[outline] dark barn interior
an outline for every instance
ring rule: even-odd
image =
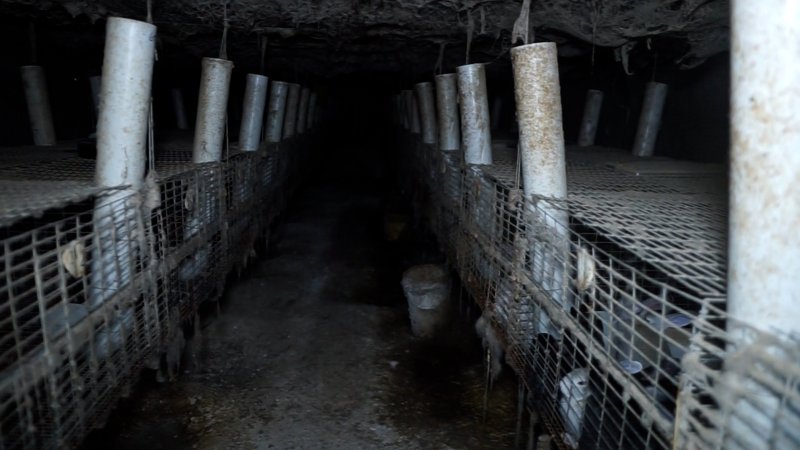
[[[76,448],[475,449],[800,449],[800,151],[800,10],[793,0],[350,0],[45,0],[1,0],[0,5],[0,414],[0,449]]]

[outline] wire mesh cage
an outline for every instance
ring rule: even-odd
[[[672,448],[676,442],[687,448],[796,448],[798,444],[798,342],[790,339],[771,339],[772,350],[765,353],[734,345],[725,311],[727,206],[725,176],[718,167],[689,165],[665,160],[647,164],[619,152],[574,150],[567,153],[568,198],[560,200],[522,195],[514,150],[496,148],[493,165],[457,167],[462,179],[456,192],[449,177],[431,176],[429,164],[437,164],[434,149],[410,138],[406,141],[417,162],[414,175],[425,190],[435,193],[431,226],[469,294],[475,299],[503,343],[507,359],[528,391],[532,404],[552,426],[559,446],[570,448]],[[753,359],[731,380],[742,351]],[[444,154],[440,157],[448,170],[461,163]],[[456,218],[445,227],[439,221],[442,216]],[[740,424],[752,417],[761,418],[746,428]]]
[[[158,152],[142,189],[120,188],[106,189],[93,186],[94,161],[72,154],[32,151],[23,159],[0,155],[0,306],[0,448],[59,448],[76,446],[91,429],[102,425],[117,399],[128,392],[143,367],[158,367],[160,356],[167,350],[184,320],[192,318],[201,303],[219,296],[229,273],[251,254],[255,240],[264,236],[284,204],[274,200],[288,195],[297,166],[286,159],[301,157],[308,143],[304,136],[251,153],[233,153],[220,163],[191,164],[191,153],[179,148]]]

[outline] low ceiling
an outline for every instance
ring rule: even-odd
[[[230,58],[240,67],[257,67],[262,63],[280,70],[320,77],[356,72],[432,72],[441,52],[445,68],[463,64],[470,46],[469,60],[473,62],[485,62],[504,58],[511,44],[511,32],[523,6],[520,0],[152,0],[152,14],[164,51],[182,51],[198,56],[215,56],[219,54],[224,18],[227,14],[229,29],[227,45]],[[658,61],[680,68],[692,68],[713,55],[729,49],[728,0],[530,0],[530,32],[537,41],[549,40],[558,42],[561,56],[567,58],[586,58],[594,48],[611,48],[619,63],[628,65],[632,59],[652,58],[657,54]],[[0,5],[0,15],[34,21],[40,27],[63,30],[64,38],[58,40],[75,51],[81,49],[81,24],[98,26],[108,15],[146,19],[147,0],[4,0]],[[266,40],[263,60],[260,44]]]

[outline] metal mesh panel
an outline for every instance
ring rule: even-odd
[[[264,235],[284,203],[272,200],[286,196],[297,167],[286,160],[301,156],[308,141],[296,139],[259,153],[237,153],[221,163],[191,164],[191,153],[180,149],[157,153],[155,164],[156,179],[148,181],[140,192],[128,188],[102,189],[91,185],[95,161],[68,155],[35,152],[25,158],[0,158],[0,361],[0,448],[59,448],[77,445],[89,430],[101,425],[119,397],[127,392],[144,365],[154,367],[183,320],[193,316],[199,304],[220,295],[229,272],[245,263],[257,238]]]
[[[725,447],[737,441],[740,448],[786,448],[783,442],[797,443],[798,369],[797,344],[774,339],[775,351],[753,355],[757,369],[749,365],[742,377],[759,386],[769,397],[768,405],[739,388],[739,401],[719,402],[714,398],[733,388],[721,361],[727,360],[732,341],[725,329],[726,205],[724,177],[713,167],[682,166],[657,160],[653,167],[614,151],[568,151],[568,199],[529,198],[522,195],[514,151],[495,147],[494,165],[462,167],[457,202],[450,199],[450,179],[431,175],[429,164],[437,164],[434,150],[411,139],[407,141],[416,160],[416,177],[433,198],[432,225],[465,287],[492,323],[510,363],[531,394],[534,405],[554,427],[561,446],[588,448],[672,448],[676,426],[695,447]],[[736,413],[742,413],[741,422],[756,411],[764,417],[753,435],[770,437],[748,441],[734,431]],[[703,342],[703,364],[687,366],[694,342]],[[757,404],[745,415],[740,405],[749,402]],[[676,418],[680,403],[691,411]],[[439,217],[457,217],[445,227]],[[449,155],[443,155],[445,168],[453,165]],[[714,336],[712,346],[704,336]]]

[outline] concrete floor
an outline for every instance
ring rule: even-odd
[[[383,204],[378,194],[336,183],[306,188],[293,199],[277,249],[271,258],[261,260],[230,286],[221,304],[222,313],[203,315],[201,336],[192,343],[194,363],[175,382],[162,384],[145,380],[114,413],[106,428],[91,435],[86,448],[165,448],[364,449],[368,448],[415,449],[512,448],[515,425],[515,385],[508,371],[495,386],[485,422],[482,417],[484,379],[480,347],[466,318],[455,318],[450,330],[437,340],[422,342],[412,339],[399,281],[403,268],[426,259],[411,243],[389,246],[383,236]]]

